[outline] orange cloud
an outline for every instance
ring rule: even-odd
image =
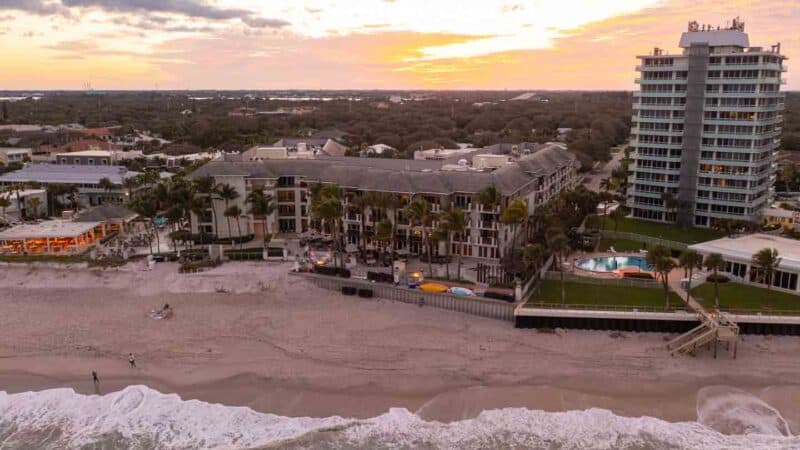
[[[468,44],[485,36],[407,32],[386,32],[379,26],[364,29],[362,33],[316,38],[303,37],[287,32],[245,33],[231,30],[170,40],[154,47],[133,49],[126,53],[99,47],[70,52],[68,43],[46,42],[37,48],[24,40],[0,48],[0,57],[4,62],[0,84],[8,89],[75,88],[84,80],[90,80],[99,88],[151,88],[157,83],[161,88],[276,89],[300,88],[397,89],[439,88],[447,89],[634,89],[636,55],[646,53],[658,46],[675,52],[679,37],[689,20],[722,25],[732,17],[739,16],[746,22],[752,45],[767,46],[781,41],[783,52],[791,59],[800,59],[800,2],[789,0],[763,0],[757,3],[746,0],[667,0],[660,6],[598,22],[562,32],[562,37],[554,39],[552,49],[503,52],[468,58],[422,59],[426,48],[456,44]],[[789,89],[800,89],[800,78],[790,70],[787,75]]]

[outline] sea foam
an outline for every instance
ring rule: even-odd
[[[241,448],[264,447],[297,448],[445,448],[449,449],[494,448],[621,448],[635,449],[662,448],[800,448],[800,438],[777,433],[763,434],[773,429],[760,426],[746,428],[750,434],[738,435],[723,434],[699,422],[672,423],[650,417],[630,418],[618,416],[607,410],[593,409],[552,413],[521,408],[513,408],[484,411],[475,418],[447,423],[424,420],[406,409],[394,408],[374,418],[359,420],[339,417],[317,418],[294,418],[256,412],[247,407],[233,407],[183,399],[173,394],[163,394],[145,386],[130,386],[121,391],[101,396],[76,394],[72,389],[57,389],[16,394],[0,393],[0,448],[71,448],[96,445],[105,448]]]

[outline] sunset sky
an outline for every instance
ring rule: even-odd
[[[87,81],[96,89],[612,89],[634,89],[636,55],[647,53],[657,46],[674,51],[689,19],[720,26],[737,16],[745,21],[752,45],[766,46],[779,42],[789,59],[788,89],[800,89],[800,75],[793,74],[794,60],[800,60],[800,0],[525,0],[154,0],[0,0],[0,89],[81,89]]]

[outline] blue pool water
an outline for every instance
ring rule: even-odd
[[[577,261],[577,268],[595,272],[611,272],[625,267],[634,268],[638,268],[644,271],[653,271],[652,265],[649,265],[644,257],[634,256],[611,256],[607,257],[599,257]]]

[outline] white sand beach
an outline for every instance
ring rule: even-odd
[[[782,414],[795,432],[800,429],[800,413],[795,406],[800,397],[800,340],[792,337],[743,336],[736,361],[723,351],[715,361],[709,352],[700,352],[697,357],[670,357],[662,347],[666,334],[628,333],[615,339],[608,332],[568,331],[562,336],[512,328],[512,324],[458,313],[376,299],[347,297],[318,288],[298,278],[288,276],[286,264],[229,263],[203,274],[179,275],[175,264],[159,264],[149,273],[136,266],[105,270],[43,265],[0,265],[0,389],[10,393],[69,386],[82,393],[93,393],[91,371],[99,373],[101,393],[113,392],[133,384],[143,384],[190,399],[251,407],[255,410],[289,416],[372,417],[394,407],[405,407],[424,418],[447,421],[474,417],[487,408],[518,407],[556,411],[601,407],[627,417],[652,416],[673,422],[697,419],[696,394],[701,387],[716,385],[734,386],[769,401]],[[152,320],[147,313],[169,302],[176,314],[171,320]],[[135,353],[137,368],[128,367],[127,354]]]

